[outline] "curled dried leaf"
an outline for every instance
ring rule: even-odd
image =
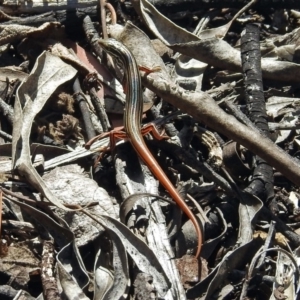
[[[52,137],[54,141],[58,143],[62,143],[63,141],[64,134],[58,131],[56,127],[55,127],[53,123],[49,123],[49,133],[50,137]]]
[[[48,102],[48,106],[51,106],[51,109],[61,112],[65,112],[69,114],[75,113],[74,112],[74,101],[73,97],[69,94],[64,92],[58,92],[60,93],[56,93],[51,97],[50,98]]]
[[[53,36],[57,30],[62,25],[58,22],[47,22],[37,28],[34,27],[15,24],[5,25],[0,25],[0,45],[3,45],[9,43],[13,43],[18,42],[23,39],[27,37],[39,38],[43,38],[44,39],[46,37]]]
[[[77,140],[83,139],[83,137],[81,133],[81,129],[79,126],[79,120],[71,115],[67,114],[63,114],[63,119],[56,122],[56,127],[53,123],[49,123],[49,134],[53,139],[56,142],[61,143],[66,140],[71,139],[78,141]]]
[[[66,114],[64,114],[62,120],[56,122],[57,126],[57,132],[63,134],[65,140],[66,139],[73,138],[76,140],[82,139],[83,137],[80,131],[81,131],[81,128],[79,126],[79,120],[76,118],[70,115]]]

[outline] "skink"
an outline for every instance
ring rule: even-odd
[[[106,51],[122,63],[124,68],[124,76],[126,83],[126,100],[124,116],[124,128],[128,139],[139,156],[145,163],[151,171],[186,215],[190,218],[195,227],[198,239],[198,246],[196,256],[198,258],[200,254],[202,242],[202,233],[198,221],[178,192],[163,171],[147,147],[145,143],[141,132],[142,128],[141,124],[142,118],[143,102],[141,80],[138,65],[131,52],[121,43],[113,39],[102,40],[104,39],[98,41],[105,51]]]

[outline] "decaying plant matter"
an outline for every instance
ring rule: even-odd
[[[0,298],[12,299],[134,299],[299,299],[300,211],[299,111],[300,93],[298,84],[300,72],[299,58],[300,20],[299,4],[292,1],[206,1],[102,0],[97,2],[62,2],[57,6],[39,2],[1,3],[0,20],[0,197],[1,216],[0,231]],[[114,39],[122,44],[121,50],[106,48],[100,39]],[[195,256],[198,242],[203,238],[203,243],[199,259]],[[141,134],[144,140],[141,151],[135,139]]]

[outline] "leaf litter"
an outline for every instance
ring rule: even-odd
[[[299,87],[299,7],[262,10],[257,1],[250,1],[243,7],[213,7],[191,11],[187,5],[168,10],[164,1],[135,0],[106,3],[101,0],[101,9],[107,26],[96,29],[99,23],[95,7],[85,8],[72,26],[67,17],[34,24],[39,12],[29,9],[24,16],[15,16],[6,2],[4,7],[9,14],[1,12],[0,37],[1,64],[0,71],[0,197],[2,208],[0,254],[0,296],[11,299],[127,299],[299,299],[299,184]],[[122,124],[123,105],[126,98],[126,85],[123,66],[104,54],[96,40],[108,34],[129,48],[141,69],[141,77],[144,88],[144,113],[142,123],[153,123],[170,138],[160,141],[145,135],[147,145],[155,155],[157,160],[199,220],[204,240],[199,260],[194,257],[198,238],[191,221],[186,218],[126,141],[117,140],[115,146],[109,143],[109,131]],[[255,64],[261,65],[263,102],[261,111],[252,111],[254,104],[246,99],[248,95],[256,100],[255,91],[260,89],[257,77],[250,72],[256,68]],[[254,39],[245,40],[245,34],[259,23],[259,38],[256,49]],[[269,128],[265,132],[259,124],[263,115]],[[104,137],[93,143],[88,141],[96,134]],[[252,58],[253,50],[260,54]],[[65,13],[71,11],[67,4]]]

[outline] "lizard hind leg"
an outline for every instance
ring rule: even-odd
[[[94,163],[94,168],[98,164],[107,152],[113,152],[115,148],[116,144],[116,139],[127,139],[127,135],[123,129],[124,128],[117,128],[109,132],[104,133],[94,138],[87,143],[85,147],[87,148],[87,146],[90,147],[95,141],[103,138],[109,136],[109,145],[99,148],[100,154]]]
[[[142,129],[141,132],[143,136],[149,133],[151,133],[155,139],[160,140],[164,140],[169,139],[169,136],[165,135],[165,131],[164,130],[160,133],[157,128],[153,123],[148,123],[150,124],[146,124]]]

